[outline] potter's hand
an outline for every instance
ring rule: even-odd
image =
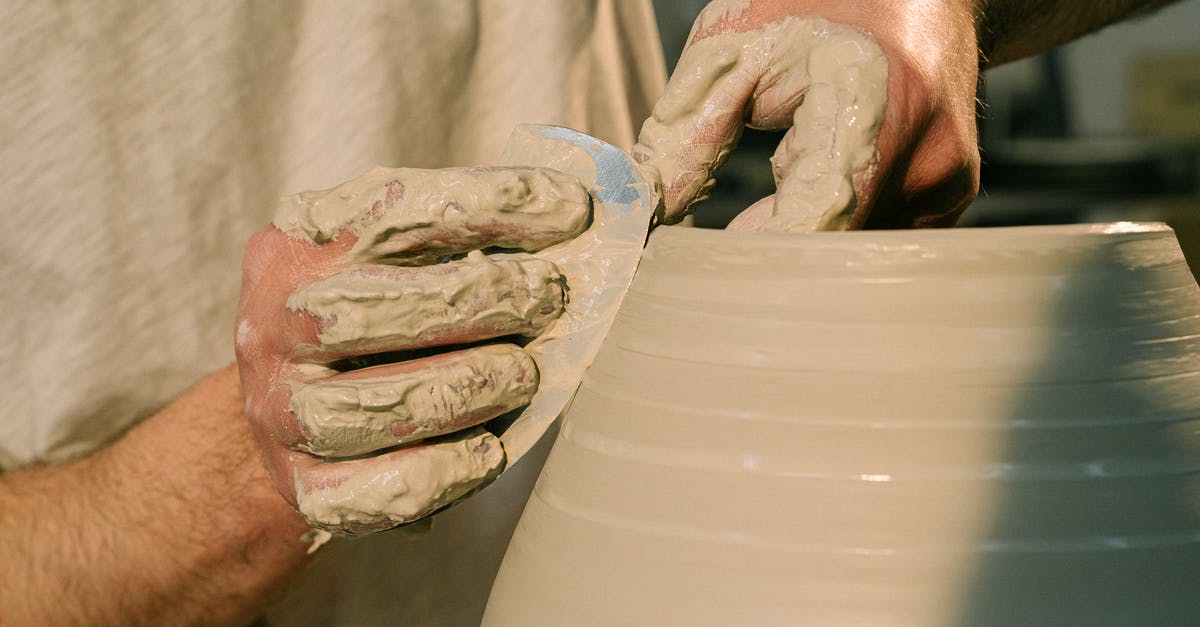
[[[248,415],[277,489],[316,527],[343,533],[371,532],[420,518],[490,482],[504,468],[505,454],[499,440],[478,424],[528,403],[537,387],[538,373],[532,358],[518,345],[501,341],[481,346],[460,346],[483,340],[537,335],[562,313],[565,297],[562,278],[553,263],[520,253],[488,258],[481,248],[534,251],[575,236],[586,228],[590,215],[589,193],[577,180],[552,170],[529,168],[474,168],[438,170],[376,169],[333,190],[303,194],[283,200],[273,225],[255,235],[246,251],[236,341]]]
[[[716,0],[702,11],[665,93],[641,131],[634,157],[661,177],[664,206],[661,221],[676,222],[707,196],[714,173],[737,142],[743,125],[765,129],[788,129],[772,160],[778,193],[757,203],[736,219],[730,228],[799,231],[848,228],[951,225],[977,193],[979,160],[974,119],[978,56],[974,20],[966,0],[929,0],[916,3],[885,0]]]

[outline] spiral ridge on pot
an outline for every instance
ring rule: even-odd
[[[493,587],[485,625],[733,624],[1060,625],[1196,624],[1200,617],[1200,330],[1200,294],[1169,227],[1118,222],[1104,225],[782,235],[659,228],[653,235],[629,293],[570,410]]]

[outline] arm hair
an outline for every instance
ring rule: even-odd
[[[1146,14],[1176,0],[971,0],[975,3],[979,37],[981,66],[987,68],[1033,55],[1119,21]]]
[[[77,461],[0,474],[0,625],[79,625],[248,624],[308,561],[303,535],[308,527],[271,485],[242,414],[242,401],[236,371],[231,367],[214,374],[109,447]]]

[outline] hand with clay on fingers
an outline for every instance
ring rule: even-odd
[[[589,192],[573,177],[545,168],[378,169],[329,191],[303,193],[283,200],[272,225],[254,236],[246,249],[236,345],[248,416],[277,489],[317,528],[339,533],[367,533],[420,519],[484,486],[502,471],[507,460],[500,441],[479,424],[529,403],[538,385],[538,371],[531,357],[514,340],[538,335],[562,314],[566,298],[564,279],[553,263],[527,254],[579,235],[588,225],[591,213]]]
[[[903,228],[952,225],[978,192],[979,161],[975,117],[978,53],[973,0],[715,0],[700,13],[666,91],[642,129],[634,156],[648,171],[658,174],[664,202],[659,220],[677,223],[708,195],[714,173],[735,146],[744,126],[773,130],[787,130],[772,160],[777,191],[737,216],[729,229],[803,232],[855,228]]]

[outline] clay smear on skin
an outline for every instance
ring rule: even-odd
[[[568,175],[546,168],[479,167],[432,170],[378,167],[338,187],[328,190],[301,193],[281,200],[273,222],[281,231],[303,235],[317,243],[327,242],[343,231],[353,232],[358,238],[350,254],[357,259],[407,265],[432,264],[450,255],[491,247],[536,251],[579,234],[587,227],[590,214],[590,196],[581,183]]]
[[[886,105],[887,59],[872,39],[857,30],[820,19],[789,17],[753,31],[717,34],[693,42],[684,52],[678,68],[700,68],[694,73],[675,73],[667,93],[656,105],[639,138],[639,159],[658,169],[664,189],[675,191],[678,197],[703,200],[712,184],[713,170],[724,160],[733,145],[722,146],[715,161],[696,170],[696,164],[656,158],[696,133],[696,120],[742,114],[728,94],[737,92],[748,76],[760,77],[756,88],[793,91],[804,96],[792,119],[793,131],[788,133],[772,160],[778,189],[772,215],[757,227],[768,230],[802,232],[847,228],[857,205],[854,177],[868,174],[875,156],[875,146]],[[724,2],[711,4],[704,14],[716,16],[716,22],[736,19],[746,7],[746,2]]]
[[[420,348],[515,334],[536,336],[561,316],[566,299],[563,276],[553,262],[524,255],[486,256],[480,249],[492,247],[537,251],[584,232],[591,217],[591,196],[576,178],[551,169],[498,167],[431,170],[377,168],[332,190],[299,194],[282,200],[273,223],[284,232],[324,244],[346,230],[357,236],[349,259],[364,262],[295,292],[286,303],[290,309],[307,311],[320,320],[319,346],[300,347],[296,355],[365,354],[398,348]],[[537,385],[536,366],[521,348],[496,346],[474,349],[464,361],[396,376],[294,383],[290,407],[307,442],[300,447],[316,455],[344,456],[361,454],[448,433],[479,416],[527,404]],[[297,474],[298,508],[315,527],[342,532],[369,531],[415,520],[463,496],[497,476],[507,461],[500,439],[477,427],[421,446],[391,453],[373,464],[363,460],[327,463],[327,472],[337,476],[339,464],[358,464],[354,472],[325,481],[319,486]],[[504,372],[524,372],[525,376],[501,379]],[[465,252],[466,259],[438,263]]]
[[[344,457],[414,442],[460,429],[475,416],[489,416],[527,404],[537,389],[537,370],[531,357],[518,347],[510,345],[490,345],[471,350],[433,367],[395,375],[357,379],[326,380],[294,386],[289,408],[296,415],[305,441],[301,448],[316,455]]]
[[[309,484],[298,470],[295,479],[298,508],[314,527],[340,533],[363,533],[382,529],[419,519],[457,500],[495,478],[505,467],[505,454],[499,439],[481,428],[473,428],[459,433],[432,446],[417,447],[403,453],[403,463],[396,462],[385,468],[385,458],[376,463],[364,459],[340,463],[357,465],[355,469],[322,485]]]
[[[560,316],[565,300],[562,276],[554,264],[537,258],[493,259],[475,250],[466,259],[426,268],[402,268],[386,266],[353,267],[294,293],[287,301],[289,309],[307,311],[322,321],[318,337],[323,349],[360,354],[399,346],[414,348],[464,341],[450,334],[471,334],[475,339],[513,334],[536,335]]]

